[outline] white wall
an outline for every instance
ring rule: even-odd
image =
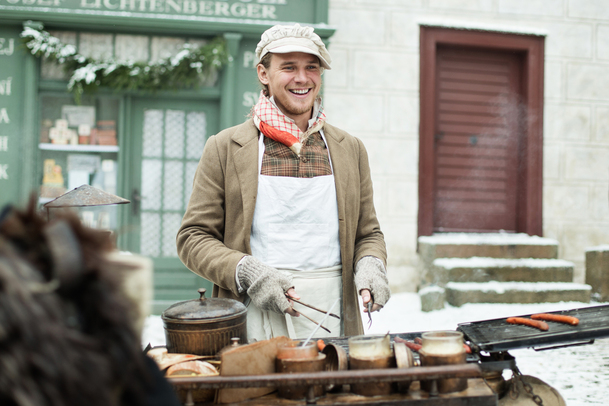
[[[375,203],[388,248],[390,280],[394,291],[415,290],[418,276],[415,270],[417,262],[416,248],[418,203],[419,49],[419,27],[421,23],[464,28],[468,27],[545,36],[544,162],[543,221],[544,236],[557,239],[560,245],[559,257],[576,263],[575,282],[584,282],[585,247],[609,243],[609,7],[605,0],[330,0],[330,25],[337,29],[329,48],[333,58],[333,69],[325,73],[325,106],[329,122],[346,130],[363,140],[369,152],[375,190]]]

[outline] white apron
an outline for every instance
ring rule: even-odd
[[[268,265],[293,276],[294,287],[303,302],[328,311],[337,298],[342,297],[342,268],[340,254],[338,211],[334,175],[303,178],[268,176],[260,174],[265,147],[264,136],[260,133],[258,169],[259,173],[257,197],[250,238],[252,255]],[[250,300],[247,317],[248,339],[263,340],[282,335],[292,338],[306,338],[316,326],[304,317],[293,317],[259,309]],[[319,329],[315,337],[342,336],[341,321],[329,316],[322,325],[330,329],[331,334]],[[324,314],[295,303],[295,309],[318,321],[323,318]],[[342,298],[332,312],[342,315]],[[328,153],[332,172],[332,163]],[[320,132],[325,143],[325,136]]]

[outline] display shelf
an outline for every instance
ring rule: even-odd
[[[72,152],[118,152],[120,147],[113,145],[77,145],[61,144],[43,143],[39,143],[39,148],[42,150],[63,151]]]

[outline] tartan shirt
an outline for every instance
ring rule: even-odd
[[[265,145],[265,152],[263,156],[261,172],[261,175],[304,178],[310,178],[332,174],[327,147],[319,132],[307,136],[302,145],[300,158],[285,145],[269,138],[265,137],[264,141]]]

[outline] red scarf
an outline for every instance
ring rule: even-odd
[[[261,92],[259,100],[252,110],[252,114],[256,127],[267,137],[288,146],[293,152],[300,156],[301,144],[310,134],[317,132],[322,128],[326,118],[321,105],[321,99],[315,102],[319,107],[315,120],[306,132],[302,132],[293,120],[286,116],[276,107],[274,103]]]

